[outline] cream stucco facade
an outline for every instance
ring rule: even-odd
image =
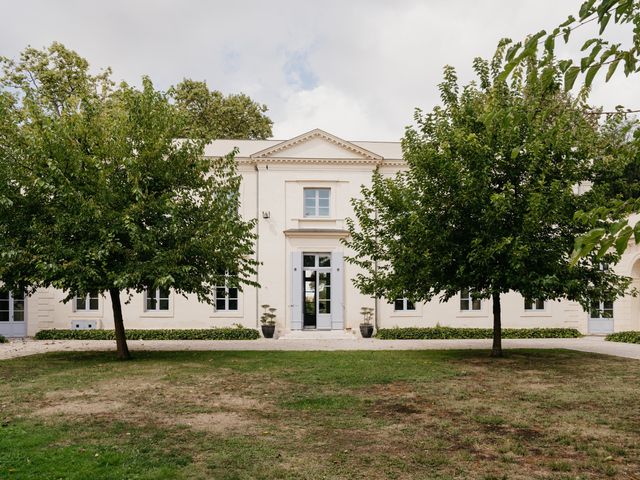
[[[492,323],[490,302],[482,301],[476,310],[470,301],[468,310],[463,310],[459,297],[442,304],[436,300],[425,304],[402,301],[393,304],[361,295],[351,281],[357,272],[354,266],[344,262],[344,256],[350,254],[339,240],[347,235],[345,219],[352,215],[350,199],[360,196],[360,186],[370,184],[372,171],[377,167],[385,174],[391,175],[404,167],[399,142],[346,141],[321,130],[314,130],[289,140],[218,140],[208,146],[204,154],[215,157],[225,155],[235,147],[239,149],[237,160],[243,179],[241,190],[241,213],[246,218],[258,218],[256,257],[261,264],[258,270],[259,289],[250,287],[222,302],[216,307],[171,292],[161,308],[150,310],[146,295],[134,294],[123,310],[126,328],[204,328],[237,325],[258,327],[263,303],[277,308],[277,331],[280,335],[300,329],[337,330],[356,331],[361,320],[360,309],[365,306],[374,308],[378,327],[444,325],[466,327],[490,327]],[[617,300],[613,306],[613,319],[593,320],[576,302],[545,302],[542,309],[525,309],[524,299],[516,293],[503,295],[503,326],[508,327],[574,327],[585,333],[602,333],[606,331],[640,330],[640,300],[630,296]],[[62,303],[63,292],[45,288],[25,301],[23,322],[0,322],[0,334],[15,336],[32,335],[40,329],[93,325],[97,328],[113,329],[113,319],[109,299],[101,296],[93,301]],[[633,245],[616,268],[620,273],[633,277],[636,286],[640,288],[640,249]]]

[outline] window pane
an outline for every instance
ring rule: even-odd
[[[0,301],[8,301],[9,297],[9,292],[0,292]]]
[[[18,300],[14,300],[14,311],[24,311],[24,300],[20,299],[16,299]]]
[[[159,291],[159,295],[161,299],[168,299],[169,297],[169,289],[164,288],[160,288]]]
[[[224,299],[226,296],[226,291],[225,287],[216,287],[216,291],[215,296],[216,294],[216,299]]]
[[[315,265],[315,255],[304,255],[303,262],[304,267],[314,267]]]
[[[328,300],[324,300],[319,302],[319,313],[322,314],[331,314],[330,303],[332,303]]]
[[[322,267],[330,267],[331,265],[331,257],[329,256],[320,256],[319,259],[319,266]]]
[[[406,301],[407,305],[407,310],[415,310],[415,306],[413,302],[409,300]]]
[[[161,298],[159,303],[160,307],[160,310],[168,310],[169,308],[169,300],[165,298]]]
[[[600,318],[600,314],[599,310],[600,306],[599,302],[595,301],[591,303],[591,308],[590,317],[593,318]]]
[[[320,208],[329,208],[329,199],[328,197],[326,198],[320,198],[318,204]]]
[[[472,310],[480,310],[481,308],[481,300],[479,299],[473,299],[472,302]]]
[[[326,188],[322,188],[324,189],[318,189],[318,193],[320,201],[324,200],[328,200],[330,196],[330,189]]]
[[[76,297],[76,310],[85,310],[86,308],[86,298],[84,297]]]
[[[525,299],[524,302],[524,306],[525,310],[530,310],[533,308],[533,304],[532,300],[528,299]]]
[[[304,191],[304,198],[305,202],[310,199],[314,200],[315,202],[316,191],[315,189],[305,188]]]
[[[156,310],[156,300],[155,298],[151,296],[147,296],[147,310]]]
[[[470,292],[469,289],[462,289],[461,292],[461,298],[466,299],[468,299],[470,295],[469,296]]]
[[[9,320],[9,312],[7,311],[0,311],[0,322],[8,322]]]
[[[216,310],[223,311],[226,309],[225,306],[225,299],[223,298],[217,298],[216,301],[215,306],[216,304]]]
[[[400,311],[404,310],[404,304],[403,299],[395,299],[394,304],[394,308],[396,311]]]
[[[99,302],[97,297],[90,297],[89,304],[89,309],[92,310],[98,310],[99,308]]]
[[[230,299],[237,299],[238,297],[238,289],[234,287],[228,289],[228,295]]]
[[[460,305],[460,309],[463,310],[469,310],[469,302],[468,298],[461,298]]]
[[[229,310],[235,311],[238,310],[238,300],[236,299],[229,299]]]
[[[536,300],[536,309],[540,310],[544,310],[545,306],[545,301],[541,299],[537,299],[539,300]]]
[[[20,322],[24,321],[24,311],[14,311],[14,316],[13,318],[14,322]]]
[[[329,215],[329,208],[327,207],[320,207],[318,210],[318,216],[323,217],[328,217]]]

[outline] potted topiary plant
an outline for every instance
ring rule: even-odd
[[[262,332],[265,338],[273,338],[275,330],[275,326],[276,322],[275,320],[276,316],[275,314],[276,308],[271,307],[267,304],[261,306],[264,310],[264,311],[260,319]]]
[[[363,338],[371,338],[373,333],[374,327],[371,322],[372,321],[374,309],[369,307],[362,307],[360,312],[363,316],[363,323],[360,324],[360,331]]]

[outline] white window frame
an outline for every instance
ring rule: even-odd
[[[144,300],[144,306],[145,312],[169,312],[171,309],[171,294],[170,289],[166,289],[158,287],[154,289],[147,288],[145,291]],[[161,300],[167,300],[167,309],[161,309],[160,306]],[[149,308],[149,299],[151,298],[155,299],[155,308]],[[166,290],[166,297],[161,296],[161,290]],[[153,292],[153,297],[149,296],[150,292]]]
[[[527,312],[541,311],[545,311],[546,307],[546,301],[541,299],[529,299],[525,298],[524,301],[524,310]],[[542,306],[540,309],[539,306],[539,302],[542,302]]]
[[[599,301],[599,302],[591,302],[591,306],[589,310],[589,319],[614,319],[614,301]],[[593,316],[594,310],[593,306],[596,303],[598,304],[598,316]],[[609,316],[603,316],[604,313],[610,311],[611,315]],[[610,308],[606,308],[606,304],[611,304]]]
[[[412,301],[405,297],[401,297],[403,298],[398,298],[394,299],[393,303],[395,312],[405,312],[407,311],[414,312],[416,311],[416,307],[415,302]],[[400,302],[398,301],[402,302],[401,308],[398,308],[397,302]]]
[[[22,294],[22,297],[16,299],[12,291],[7,292],[8,310],[1,310],[8,313],[8,321],[0,321],[0,325],[7,325],[12,323],[16,323],[23,324],[26,322],[26,295]],[[22,314],[22,320],[15,320],[15,315],[16,311],[21,312]],[[22,302],[22,309],[18,309],[16,310],[15,306],[16,302]]]
[[[230,312],[237,313],[240,308],[240,292],[238,287],[230,287],[227,285],[222,286],[215,286],[214,312]],[[223,288],[225,294],[223,298],[218,297],[218,290]],[[229,296],[229,292],[230,288],[235,289],[236,296],[234,297]],[[229,304],[231,300],[235,300],[236,304],[236,308],[230,308]],[[223,300],[223,306],[221,309],[218,305],[219,300]]]
[[[303,218],[330,218],[331,214],[331,187],[303,187]],[[327,208],[327,214],[320,214],[320,191],[328,191]],[[306,204],[307,196],[307,192],[309,192],[314,190],[315,194],[313,197],[314,203],[313,209],[313,213],[307,213],[307,208]]]
[[[472,296],[472,289],[465,289],[460,292],[460,301],[459,308],[460,306],[460,311],[465,312],[482,311],[482,299],[474,299]],[[467,308],[463,308],[463,301],[467,301]],[[466,291],[467,295],[463,297],[463,293]]]
[[[84,298],[85,305],[83,309],[78,306],[78,301],[82,298],[78,296],[74,296],[74,301],[73,305],[74,307],[74,311],[79,312],[96,312],[100,311],[100,295],[96,292],[94,296],[92,293],[85,295]],[[98,303],[95,309],[90,308],[91,304],[91,297],[95,298]]]

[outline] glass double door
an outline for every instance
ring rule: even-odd
[[[314,329],[327,330],[331,329],[331,255],[327,253],[303,253],[303,260],[303,328],[308,329]]]
[[[25,316],[25,307],[24,296],[22,293],[0,292],[0,334],[7,337],[21,337],[27,335]]]

